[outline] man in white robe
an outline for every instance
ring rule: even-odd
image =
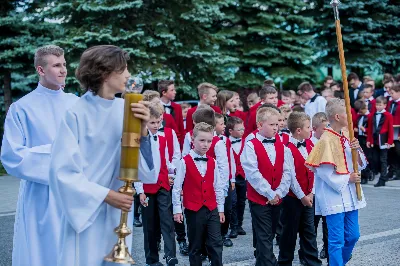
[[[12,266],[40,266],[55,265],[57,260],[57,253],[60,231],[60,218],[61,214],[55,205],[54,196],[49,190],[49,172],[51,147],[61,120],[66,110],[74,104],[79,98],[72,94],[66,93],[62,90],[64,86],[67,73],[63,50],[58,46],[49,45],[38,49],[35,54],[35,67],[39,75],[39,83],[36,89],[11,105],[5,121],[4,134],[1,150],[1,161],[8,174],[21,179],[14,228],[14,237],[12,259]]]

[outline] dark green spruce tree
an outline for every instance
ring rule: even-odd
[[[67,50],[67,58],[73,71],[76,67],[81,53],[90,46],[105,44],[117,45],[129,51],[131,58],[129,66],[132,75],[141,74],[148,86],[154,88],[157,80],[161,79],[172,78],[176,80],[178,87],[188,94],[195,95],[197,84],[204,81],[214,82],[224,74],[225,69],[217,67],[235,59],[220,53],[218,39],[209,30],[213,25],[214,21],[221,19],[223,15],[220,11],[220,7],[226,4],[225,1],[185,1],[181,0],[137,1],[105,1],[61,0],[56,2],[55,6],[47,11],[43,16],[60,21],[65,33],[57,42]],[[69,82],[71,86],[75,82],[70,75]]]
[[[239,59],[234,65],[227,65],[228,69],[234,74],[234,79],[226,81],[227,86],[249,87],[260,86],[265,79],[270,78],[287,82],[306,79],[313,79],[313,58],[314,52],[311,41],[313,37],[310,33],[315,24],[314,19],[303,14],[308,7],[304,1],[285,0],[279,1],[240,0],[232,2],[229,6],[222,9],[225,14],[224,19],[218,24],[218,35],[225,39],[223,47],[224,52],[230,56]]]

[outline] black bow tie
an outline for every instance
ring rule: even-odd
[[[159,128],[158,131],[160,132],[164,132],[164,126],[163,128]]]
[[[297,148],[300,148],[301,146],[306,147],[306,142],[304,141],[302,142],[298,142],[297,144]]]
[[[220,140],[224,140],[223,136],[219,137],[220,138]]]
[[[379,113],[377,112],[373,115],[378,116],[376,115],[381,115],[383,113]]]
[[[164,108],[168,108],[172,110],[174,108],[172,106],[168,105],[164,105]]]
[[[238,143],[242,141],[241,139],[239,139],[231,141],[231,145],[232,144]]]
[[[283,129],[282,128],[281,133],[290,133],[290,130],[288,129]]]
[[[198,157],[193,159],[196,161],[202,161],[207,162],[208,160],[208,158]]]
[[[276,141],[276,139],[269,139],[271,140],[267,139],[265,139],[261,142],[264,143],[269,143],[274,144]]]
[[[157,141],[157,135],[154,135],[153,137],[154,141]]]

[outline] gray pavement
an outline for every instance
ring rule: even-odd
[[[400,197],[400,181],[390,181],[385,188],[374,188],[372,184],[363,186],[364,191],[368,206],[360,211],[360,223],[361,237],[353,253],[353,259],[347,264],[350,266],[392,266],[396,266],[400,265],[400,215],[399,207]],[[11,259],[13,228],[15,207],[18,193],[19,181],[12,177],[6,176],[0,177],[0,266],[7,266],[11,265]],[[250,213],[246,205],[245,221],[244,228],[248,234],[233,240],[234,247],[224,249],[223,258],[225,266],[247,266],[254,265],[252,242]],[[138,265],[145,265],[143,246],[143,235],[142,228],[133,228],[133,257]],[[188,258],[184,257],[178,255],[179,265],[189,265]],[[318,243],[320,249],[322,244],[322,234],[319,232]],[[297,266],[300,265],[296,254],[293,265]],[[278,247],[274,246],[274,252],[277,256],[278,251]],[[162,259],[163,253],[161,250],[160,256]]]

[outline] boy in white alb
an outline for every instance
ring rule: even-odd
[[[357,149],[359,169],[362,170],[366,165],[365,157],[358,143],[358,139],[349,140],[347,132],[343,129],[347,126],[347,116],[344,101],[340,99],[333,99],[326,105],[326,112],[330,125],[325,131],[321,137],[320,141],[316,144],[306,160],[306,164],[315,174],[315,213],[326,217],[328,229],[328,241],[329,263],[333,266],[344,265],[349,261],[354,247],[360,235],[358,221],[358,209],[362,208],[366,206],[365,199],[361,189],[362,201],[358,201],[357,197],[355,183],[361,181],[359,173],[354,173],[351,153],[351,149]]]

